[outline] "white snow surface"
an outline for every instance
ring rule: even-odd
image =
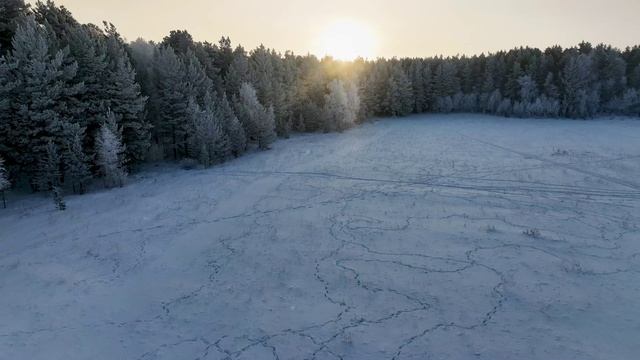
[[[57,212],[51,199],[33,195],[10,200],[8,210],[0,210],[0,359],[137,359],[582,359],[638,359],[640,346],[640,119],[558,120],[510,119],[472,115],[434,115],[382,120],[339,134],[301,135],[277,142],[271,151],[255,153],[211,169],[186,171],[171,165],[151,167],[133,176],[126,187],[67,197],[68,211]]]

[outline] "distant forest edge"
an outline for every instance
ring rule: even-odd
[[[106,186],[123,186],[128,172],[141,162],[173,159],[209,166],[240,156],[250,148],[267,149],[278,136],[287,137],[291,132],[341,131],[375,116],[403,116],[415,113],[435,112],[440,113],[463,112],[539,118],[589,118],[601,114],[640,115],[640,46],[620,50],[610,46],[585,43],[566,49],[556,46],[545,49],[521,48],[484,55],[469,56],[342,61],[283,53],[261,46],[248,52],[242,46],[233,47],[229,38],[223,37],[218,44],[194,41],[187,31],[173,31],[158,44],[140,39],[128,44],[110,22],[100,26],[78,23],[68,10],[49,1],[30,6],[22,0],[3,0],[0,8],[0,191],[22,183],[35,191],[51,191],[59,208],[64,209],[63,192],[82,193],[96,179]]]

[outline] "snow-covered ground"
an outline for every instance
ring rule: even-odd
[[[10,203],[10,209],[0,211],[0,359],[8,359],[410,359],[637,359],[640,352],[640,120],[628,119],[579,121],[507,119],[466,115],[453,115],[384,120],[339,134],[297,136],[278,142],[270,152],[256,153],[213,169],[185,171],[175,167],[152,168],[135,175],[127,187],[67,198],[68,211],[56,212],[50,199],[27,197]]]

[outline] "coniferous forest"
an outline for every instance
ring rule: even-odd
[[[277,51],[263,46],[250,50],[234,44],[225,36],[217,44],[195,41],[187,31],[171,31],[160,44],[140,39],[127,43],[112,24],[79,24],[68,10],[48,0],[28,7],[23,0],[4,0],[0,8],[0,191],[16,185],[53,193],[59,208],[64,209],[63,193],[84,193],[89,185],[123,186],[129,173],[146,161],[165,160],[195,162],[208,167],[240,156],[248,150],[266,150],[279,137],[287,137],[292,133],[342,131],[370,118],[434,112],[442,113],[459,112],[495,114],[508,117],[586,119],[600,115],[640,115],[640,46],[620,50],[604,44],[596,45],[584,42],[573,48],[554,46],[543,50],[523,47],[495,53],[469,56],[342,61]]]

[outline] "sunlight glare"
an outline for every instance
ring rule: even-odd
[[[321,35],[319,41],[319,49],[318,54],[321,56],[330,56],[338,60],[348,61],[353,60],[359,57],[371,59],[375,56],[376,42],[376,37],[370,28],[366,25],[353,20],[344,19],[334,22],[327,27]]]

